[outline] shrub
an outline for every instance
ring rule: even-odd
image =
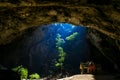
[[[25,68],[21,66],[23,65],[16,67],[12,69],[14,71],[19,73],[17,74],[21,74],[20,75],[21,80],[23,79],[27,79],[28,75],[28,70]]]

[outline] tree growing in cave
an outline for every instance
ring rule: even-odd
[[[59,55],[58,56],[59,58],[58,59],[55,63],[56,68],[57,67],[60,67],[61,69],[61,73],[62,75],[63,64],[65,60],[66,53],[65,53],[63,48],[62,45],[66,43],[65,42],[63,38],[62,39],[60,34],[57,34],[56,41],[56,47],[58,51]],[[78,32],[74,32],[74,33],[67,37],[66,38],[67,41],[74,41],[78,35]]]
[[[56,43],[56,47],[58,51],[59,55],[58,54],[59,57],[57,61],[55,62],[55,66],[58,67],[62,68],[61,69],[61,74],[62,74],[63,62],[64,64],[65,56],[66,54],[61,46],[65,43],[64,39],[62,39],[60,34],[57,34]]]

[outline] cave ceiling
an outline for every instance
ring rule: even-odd
[[[19,36],[23,34],[25,30],[29,29],[29,28],[47,24],[58,22],[62,22],[74,24],[75,25],[86,26],[86,27],[94,29],[116,40],[120,41],[120,8],[119,6],[107,5],[102,5],[89,4],[85,4],[86,2],[79,3],[73,2],[75,3],[69,2],[64,3],[58,2],[53,2],[47,1],[49,2],[37,3],[24,3],[16,4],[5,2],[0,2],[0,45],[8,44],[9,43]],[[75,1],[77,0],[72,0]]]

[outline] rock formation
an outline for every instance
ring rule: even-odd
[[[0,3],[0,48],[1,50],[3,46],[8,45],[22,35],[29,29],[32,27],[35,27],[41,25],[53,23],[58,22],[65,22],[70,23],[76,25],[84,26],[88,27],[88,38],[91,44],[92,45],[109,61],[114,65],[116,69],[119,69],[120,67],[120,63],[119,65],[120,59],[120,9],[119,0],[109,0],[107,3],[107,0],[103,1],[105,0],[85,0],[85,3],[84,0],[67,0],[63,2],[61,1],[51,0],[53,1],[46,0],[46,1],[39,0],[41,1],[35,0],[36,1],[32,0],[26,2],[18,0],[17,1],[19,2],[15,2],[12,0],[8,0],[6,1],[2,0]],[[92,50],[94,51],[95,49],[93,48]],[[1,54],[3,53],[1,52],[0,52]],[[97,54],[92,54],[95,55]]]

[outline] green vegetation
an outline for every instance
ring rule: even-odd
[[[62,39],[60,34],[57,34],[56,41],[56,47],[59,47],[65,43],[64,39]]]
[[[64,39],[62,39],[60,34],[57,34],[56,41],[56,47],[58,51],[59,55],[57,56],[59,57],[57,61],[55,61],[55,66],[61,68],[61,72],[62,74],[63,64],[65,60],[66,52],[65,54],[63,47],[62,49],[62,45],[65,43]],[[67,37],[66,38],[67,41],[71,41],[75,40],[76,36],[78,36],[78,34],[80,33],[76,32]]]
[[[25,68],[21,66],[23,65],[16,67],[12,69],[14,71],[19,73],[20,75],[21,80],[23,79],[27,79],[28,75],[28,70]]]
[[[63,63],[65,59],[65,56],[66,54],[61,46],[63,46],[61,45],[65,43],[64,39],[62,39],[60,34],[57,34],[56,43],[56,45],[59,55],[58,54],[59,58],[56,62],[55,60],[55,65],[56,67],[60,67],[61,68],[61,72],[62,74]]]
[[[28,77],[28,70],[21,65],[21,66],[16,67],[12,69],[14,71],[18,73],[19,75],[20,73],[20,76],[21,80],[29,78]],[[30,80],[35,79],[40,79],[40,75],[36,73],[29,75]]]
[[[65,57],[66,53],[64,52],[62,47],[58,47],[59,58],[55,65],[57,67],[61,67],[62,68],[64,60],[65,60]]]
[[[35,79],[40,79],[40,78],[39,74],[35,73],[30,75],[29,76],[30,80]]]
[[[66,36],[66,40],[71,41],[73,41],[76,37],[78,34],[78,32],[76,32],[71,35],[67,37]]]
[[[27,79],[28,74],[28,70],[24,68],[21,68],[20,73],[21,75],[21,79]]]

